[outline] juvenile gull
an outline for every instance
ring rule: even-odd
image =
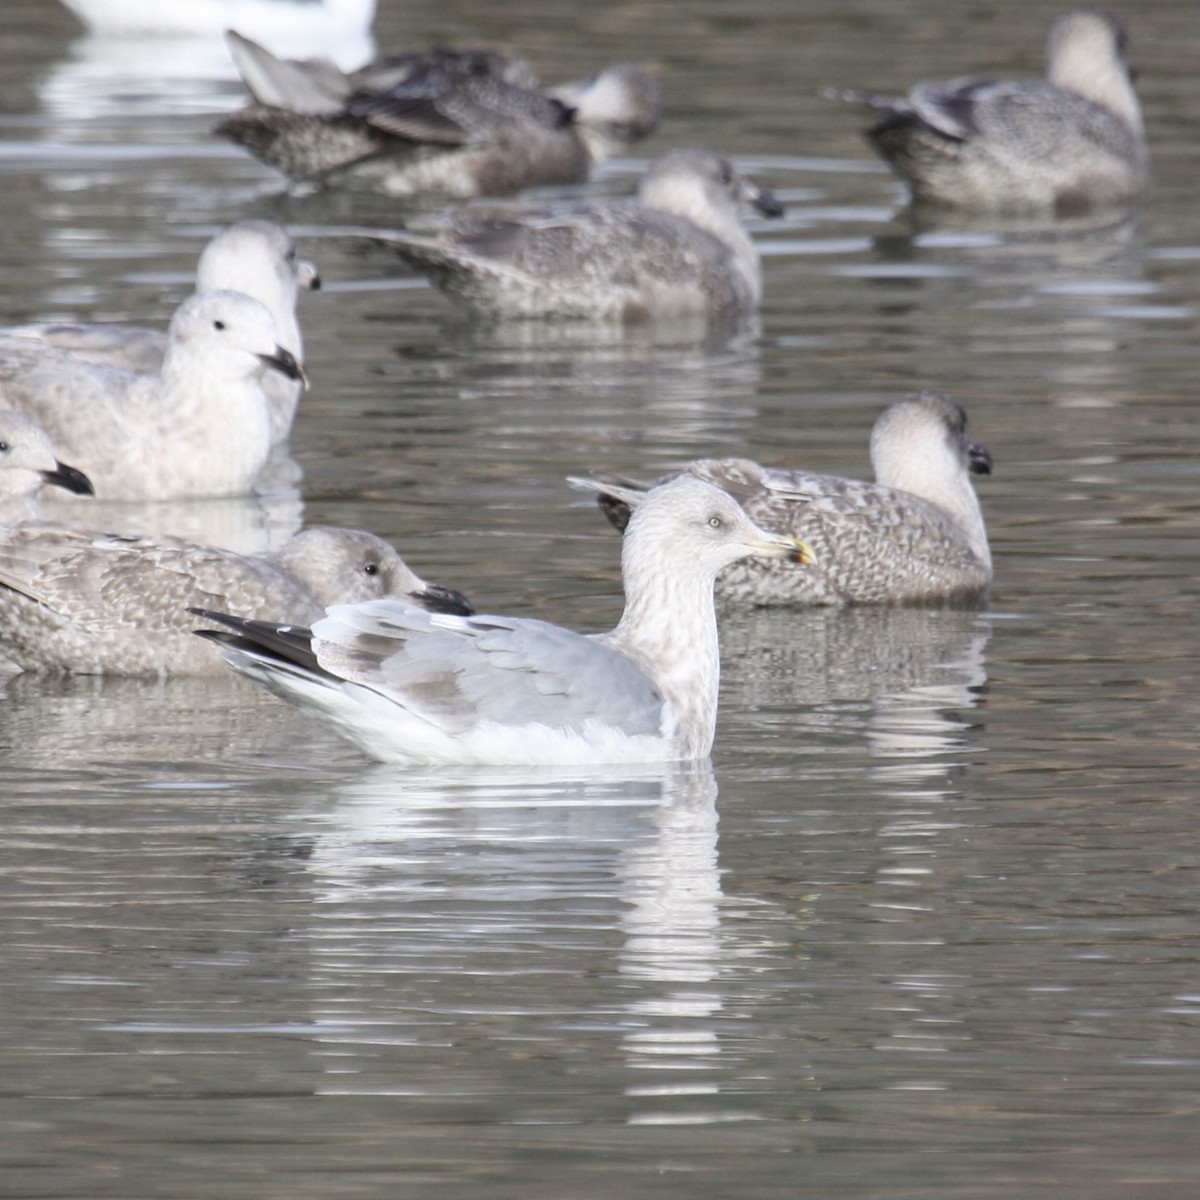
[[[684,149],[669,153],[649,168],[635,197],[607,201],[551,203],[535,207],[470,206],[444,214],[432,237],[396,233],[379,239],[423,273],[452,300],[475,315],[492,318],[543,317],[632,321],[655,317],[731,316],[754,311],[761,298],[762,282],[758,253],[741,219],[748,208],[773,217],[783,212],[776,198],[741,177],[728,160],[707,150]]]
[[[717,595],[732,602],[763,606],[935,603],[978,601],[985,595],[992,577],[992,564],[983,517],[969,474],[990,474],[992,460],[984,445],[968,440],[966,415],[957,403],[936,392],[913,393],[888,407],[875,422],[869,446],[876,482],[765,467],[745,459],[698,460],[685,470],[727,490],[763,528],[795,535],[814,547],[815,565],[801,572],[781,563],[748,561],[731,566],[717,581]],[[619,529],[629,518],[629,508],[644,502],[645,485],[593,478],[570,480],[575,487],[598,492],[602,508]]]
[[[75,494],[94,495],[92,483],[82,472],[59,461],[45,432],[36,422],[18,412],[0,410],[0,526],[9,526],[38,519],[40,515],[38,496],[46,485],[55,485]]]
[[[296,242],[282,227],[268,220],[246,219],[227,227],[208,243],[197,262],[196,292],[223,290],[243,293],[262,303],[273,316],[277,343],[298,361],[303,361],[303,343],[296,312],[298,290],[320,288],[320,276],[312,263],[299,258]],[[111,323],[51,322],[10,327],[0,332],[34,338],[46,346],[86,362],[140,372],[160,371],[169,338],[166,332],[142,327]],[[272,439],[278,445],[288,438],[303,384],[279,372],[268,372],[262,383],[271,407]]]
[[[167,536],[145,537],[96,534],[61,526],[34,524],[0,532],[0,654],[24,671],[127,675],[189,675],[213,673],[219,664],[211,652],[191,635],[196,623],[188,606],[220,607],[247,617],[284,617],[301,623],[316,620],[327,606],[392,596],[432,611],[469,613],[474,610],[460,593],[420,580],[388,543],[364,531],[320,526],[296,534],[277,555],[256,558]]]
[[[917,84],[905,98],[889,98],[854,91],[839,93],[842,98],[877,109],[884,115],[865,137],[911,187],[914,203],[981,212],[1067,215],[1126,203],[1137,197],[1148,183],[1148,162],[1140,110],[1125,52],[1125,33],[1111,15],[1081,8],[1062,15],[1051,29],[1047,47],[1047,75],[1044,80],[1000,81],[969,77]]]
[[[711,485],[686,475],[650,492],[631,519],[621,554],[626,600],[622,620],[610,634],[584,635],[538,620],[486,615],[477,617],[434,616],[394,600],[333,607],[311,630],[200,612],[234,632],[200,632],[223,646],[230,665],[323,720],[370,755],[385,762],[524,765],[689,760],[707,757],[714,735],[720,669],[712,581],[723,566],[751,554],[807,561],[811,553],[800,541],[758,529],[730,496]]]
[[[280,59],[247,38],[230,31],[226,41],[254,102],[222,120],[214,130],[293,179],[362,186],[398,197],[467,198],[511,192],[526,187],[583,182],[597,163],[652,132],[661,114],[661,93],[656,79],[632,63],[613,64],[586,81],[551,92],[540,91],[526,61],[489,49],[436,49],[390,56],[346,75],[326,60],[296,61]]]
[[[0,336],[0,404],[26,413],[42,423],[53,444],[87,471],[102,498],[110,499],[161,500],[188,497],[246,495],[264,468],[272,448],[269,402],[262,384],[265,370],[279,371],[291,380],[303,379],[303,371],[292,355],[276,344],[275,324],[265,306],[238,292],[208,291],[195,294],[181,305],[171,321],[162,369],[155,373],[124,370],[84,362],[19,335]]]

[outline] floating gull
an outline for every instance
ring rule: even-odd
[[[310,629],[197,612],[235,632],[200,632],[220,644],[230,665],[317,716],[376,759],[404,763],[524,765],[689,760],[707,757],[713,740],[718,692],[719,658],[712,585],[723,566],[751,554],[807,561],[811,553],[800,541],[758,529],[730,496],[709,484],[686,475],[650,492],[631,519],[621,554],[627,604],[620,622],[611,633],[587,636],[538,620],[486,615],[477,617],[432,616],[407,604],[386,601],[332,608]]]
[[[748,207],[772,217],[783,212],[775,197],[742,178],[727,159],[708,151],[684,148],[671,152],[650,167],[635,198],[587,202],[566,201],[536,206],[470,206],[444,214],[431,237],[395,233],[380,239],[470,313],[491,318],[549,317],[632,321],[649,317],[729,316],[753,311],[760,301],[762,285],[758,254],[741,218]]]
[[[369,30],[375,14],[376,0],[311,0],[301,3],[290,0],[62,0],[91,31],[108,36],[143,37],[218,36],[234,26],[258,37],[303,37],[315,40],[362,34]]]
[[[296,312],[298,290],[320,288],[320,276],[313,264],[299,258],[296,243],[284,229],[269,220],[247,219],[231,225],[213,238],[202,252],[197,267],[196,292],[219,290],[240,292],[262,303],[273,316],[277,343],[298,361],[303,361],[303,343]],[[46,346],[86,362],[140,372],[159,371],[169,339],[164,331],[112,323],[51,322],[10,327],[0,332],[34,338]],[[303,385],[301,381],[273,371],[264,377],[263,386],[271,406],[272,437],[276,444],[287,441]]]
[[[45,432],[37,423],[21,413],[0,410],[0,526],[9,526],[37,519],[40,515],[38,496],[46,485],[55,485],[77,494],[94,495],[92,483],[82,472],[59,461]]]
[[[391,56],[346,75],[325,60],[293,61],[279,59],[249,39],[231,31],[226,40],[254,102],[220,121],[215,132],[245,147],[258,159],[296,180],[321,181],[367,187],[397,197],[467,198],[511,192],[523,188],[585,181],[594,165],[654,130],[662,112],[658,81],[631,63],[610,65],[591,79],[550,92],[541,92],[526,62],[492,50],[435,50]]]
[[[763,528],[792,534],[814,547],[815,565],[801,572],[780,563],[744,562],[730,567],[717,581],[717,594],[730,601],[762,606],[931,603],[977,601],[984,597],[992,577],[992,563],[981,509],[969,475],[990,473],[992,460],[985,447],[967,438],[965,413],[957,403],[935,392],[913,393],[888,407],[875,422],[869,445],[876,483],[790,470],[772,469],[744,459],[699,460],[688,465],[686,472],[726,489]],[[601,505],[618,529],[629,519],[629,508],[644,503],[645,485],[593,478],[571,480],[573,486],[599,493]]]
[[[189,606],[221,607],[247,617],[284,615],[301,623],[316,620],[327,606],[393,596],[432,611],[466,613],[474,611],[461,594],[419,579],[389,544],[364,531],[318,526],[295,535],[281,552],[268,557],[252,557],[176,538],[100,535],[61,526],[34,524],[0,532],[0,655],[28,671],[128,675],[194,675],[214,672],[218,660],[192,636],[196,621],[187,614]]]
[[[1072,214],[1128,202],[1140,194],[1148,182],[1148,163],[1139,105],[1126,59],[1124,32],[1112,16],[1085,8],[1063,14],[1050,31],[1046,80],[998,81],[967,77],[916,85],[905,98],[896,99],[853,91],[837,93],[841,98],[880,110],[884,116],[865,134],[873,146],[911,186],[914,202],[980,212]]]
[[[15,334],[0,337],[0,405],[27,413],[43,425],[55,446],[85,469],[103,498],[148,500],[248,494],[264,467],[272,449],[270,407],[263,385],[264,370],[276,370],[293,380],[304,378],[295,357],[277,345],[273,320],[264,305],[238,292],[208,291],[196,294],[181,305],[169,325],[167,350],[159,373],[138,372],[94,365]]]

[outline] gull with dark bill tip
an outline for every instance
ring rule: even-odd
[[[398,233],[377,238],[471,314],[488,319],[545,318],[636,322],[649,319],[734,317],[755,311],[761,301],[762,279],[758,252],[743,222],[750,211],[774,218],[784,211],[774,195],[743,178],[728,159],[707,150],[681,149],[668,154],[648,168],[635,197],[603,201],[562,201],[531,205],[471,205],[443,214],[426,233]]]
[[[719,676],[719,650],[712,581],[722,568],[749,555],[808,562],[813,554],[803,542],[758,528],[726,492],[689,475],[650,491],[631,519],[621,551],[626,606],[619,624],[609,633],[588,636],[539,620],[489,615],[465,617],[435,615],[394,600],[334,606],[311,629],[200,610],[195,614],[226,628],[197,633],[219,644],[229,665],[317,717],[375,759],[404,764],[570,765],[697,760],[709,755],[715,731]]]
[[[761,606],[977,603],[985,597],[992,578],[992,562],[982,512],[969,476],[990,473],[993,460],[984,445],[967,438],[967,417],[959,404],[938,392],[913,393],[887,407],[875,422],[869,445],[876,482],[764,466],[747,459],[694,460],[683,471],[728,490],[761,526],[801,538],[814,547],[817,563],[803,570],[790,569],[786,563],[748,560],[731,565],[717,580],[717,595],[727,602]],[[647,485],[601,476],[570,479],[574,487],[596,493],[602,509],[616,528],[623,528],[647,493]]]
[[[256,300],[235,291],[198,292],[181,305],[171,321],[166,351],[159,372],[140,372],[97,365],[49,348],[36,339],[13,334],[0,336],[0,405],[24,412],[42,424],[54,445],[86,472],[105,500],[152,500],[249,494],[268,461],[273,447],[270,402],[262,383],[267,370],[301,382],[304,374],[295,356],[277,344],[272,314]]]

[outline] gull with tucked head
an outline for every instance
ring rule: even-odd
[[[1058,18],[1048,38],[1046,78],[1039,80],[1002,81],[972,77],[916,84],[903,99],[855,91],[834,92],[833,96],[871,107],[882,115],[866,135],[868,141],[910,186],[915,204],[989,214],[1066,216],[1127,204],[1143,193],[1148,181],[1148,160],[1140,108],[1127,58],[1124,31],[1112,16],[1093,9],[1075,9]]]
[[[794,537],[766,532],[754,524],[730,495],[712,485],[686,475],[650,491],[630,521],[621,553],[626,609],[612,632],[588,636],[539,620],[488,615],[461,617],[430,614],[395,600],[334,606],[310,629],[201,611],[196,614],[227,627],[221,632],[197,631],[219,644],[229,665],[319,718],[375,759],[405,764],[567,765],[695,760],[709,755],[715,731],[720,660],[712,581],[725,566],[749,555],[807,562],[812,552]]]

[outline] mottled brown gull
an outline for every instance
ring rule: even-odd
[[[683,149],[670,152],[647,170],[635,198],[588,202],[561,201],[535,206],[468,206],[445,215],[431,235],[394,234],[379,238],[468,312],[490,318],[556,318],[633,321],[656,317],[732,316],[753,311],[760,303],[762,286],[759,256],[742,218],[750,208],[775,217],[783,211],[773,196],[743,179],[728,160],[707,150]]]
[[[303,343],[296,310],[299,289],[319,289],[321,277],[312,263],[299,257],[296,242],[282,227],[268,220],[246,219],[225,228],[208,243],[197,262],[196,291],[235,291],[249,296],[265,306],[274,320],[276,341],[298,361],[303,361]],[[140,372],[160,371],[168,343],[167,332],[138,326],[108,323],[48,322],[9,327],[0,332],[38,339],[41,344],[86,362]],[[304,384],[279,372],[268,372],[262,381],[271,409],[272,439],[277,444],[287,440]]]
[[[634,64],[612,64],[587,81],[551,92],[540,91],[526,61],[489,49],[438,49],[393,55],[345,75],[326,60],[295,61],[278,58],[251,40],[231,31],[226,40],[254,102],[220,121],[215,130],[293,179],[371,188],[393,196],[459,199],[502,194],[529,187],[584,182],[595,164],[653,131],[661,114],[661,92],[655,78]]]
[[[201,633],[222,645],[229,664],[329,724],[373,758],[402,763],[546,765],[703,759],[712,748],[717,706],[719,658],[712,584],[721,568],[749,554],[808,561],[809,549],[791,537],[761,531],[726,492],[686,475],[650,492],[630,521],[622,552],[626,607],[617,628],[606,634],[584,635],[538,620],[487,615],[467,618],[435,615],[392,601],[333,607],[311,630],[202,612],[233,632]]]
[[[328,605],[394,597],[432,611],[467,613],[474,611],[461,594],[418,578],[389,543],[365,531],[318,526],[295,535],[279,553],[259,558],[166,536],[142,537],[91,533],[68,527],[35,523],[0,532],[0,655],[25,671],[125,675],[191,675],[212,673],[220,667],[214,655],[191,635],[196,623],[188,606],[220,607],[242,615],[314,621]]]
[[[207,291],[196,294],[182,304],[171,321],[167,351],[159,372],[136,372],[87,363],[18,335],[0,336],[0,405],[27,413],[42,424],[55,446],[89,475],[102,499],[162,500],[186,497],[243,495],[251,491],[272,450],[270,404],[263,387],[264,371],[277,371],[292,379],[304,378],[297,360],[277,343],[272,316],[262,304],[238,292]]]
[[[9,526],[37,519],[40,515],[38,498],[44,487],[54,485],[76,494],[94,495],[91,481],[82,472],[59,461],[45,432],[37,423],[21,413],[0,409],[0,526]]]
[[[764,606],[976,602],[986,594],[993,572],[984,519],[969,475],[990,473],[991,459],[985,447],[968,439],[966,415],[956,402],[936,392],[913,393],[888,407],[877,420],[871,433],[870,454],[876,477],[875,483],[795,470],[769,468],[745,459],[697,460],[686,471],[726,489],[762,527],[805,539],[813,548],[816,561],[812,567],[797,571],[782,563],[749,561],[732,565],[717,580],[717,594],[727,601]],[[573,486],[597,492],[608,516],[620,529],[629,518],[629,507],[642,504],[646,486],[598,477],[571,480]]]
[[[1003,81],[967,77],[918,84],[902,99],[849,91],[837,93],[841,98],[868,105],[884,115],[865,135],[872,145],[911,186],[914,202],[977,212],[1068,215],[1128,203],[1143,191],[1148,181],[1148,160],[1139,105],[1125,53],[1125,33],[1111,15],[1083,8],[1063,14],[1053,26],[1047,45],[1047,74],[1045,80]]]

